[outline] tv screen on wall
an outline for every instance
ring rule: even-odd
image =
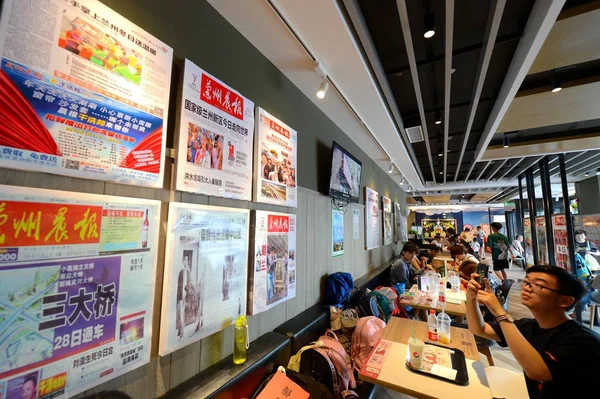
[[[332,155],[332,164],[329,191],[330,196],[337,199],[342,199],[351,202],[359,202],[362,164],[359,160],[335,142],[333,142]]]

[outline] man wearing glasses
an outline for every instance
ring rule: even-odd
[[[485,288],[478,283],[478,275],[473,273],[467,287],[467,320],[470,331],[476,335],[497,341],[502,346],[508,346],[517,361],[523,369],[530,398],[554,398],[579,397],[587,387],[582,381],[593,381],[600,376],[600,336],[591,330],[568,317],[567,313],[583,296],[585,289],[578,279],[561,268],[553,266],[534,266],[526,270],[526,278],[521,281],[521,303],[532,311],[534,318],[514,320],[503,308],[485,280]],[[479,309],[478,303],[484,304],[495,318],[495,322],[485,323]]]

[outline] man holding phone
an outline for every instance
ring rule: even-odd
[[[523,369],[530,398],[551,398],[582,397],[589,388],[577,381],[593,381],[600,373],[600,336],[596,333],[568,317],[567,313],[583,296],[585,288],[576,277],[569,274],[566,270],[553,266],[534,266],[526,270],[526,278],[521,281],[521,303],[532,311],[534,318],[515,320],[505,311],[485,280],[483,286],[478,282],[479,276],[473,273],[467,289],[467,320],[470,332],[479,336],[497,341],[502,346],[508,346],[516,360]],[[485,323],[479,309],[479,304],[484,304],[496,319],[492,322]]]

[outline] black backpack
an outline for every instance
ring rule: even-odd
[[[334,399],[333,394],[328,389],[328,388],[321,383],[311,378],[307,375],[302,374],[286,368],[285,373],[288,378],[298,385],[305,391],[309,393],[309,398],[313,399]],[[273,376],[273,374],[263,381],[263,382],[253,395],[251,399],[255,399],[266,386]]]
[[[384,313],[380,307],[375,296],[365,291],[361,291],[357,298],[356,303],[356,307],[360,317],[373,316],[381,319],[385,321]]]

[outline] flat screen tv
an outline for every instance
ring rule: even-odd
[[[359,160],[335,142],[333,142],[332,155],[332,164],[329,189],[329,195],[333,198],[344,200],[350,202],[359,202],[362,165]]]

